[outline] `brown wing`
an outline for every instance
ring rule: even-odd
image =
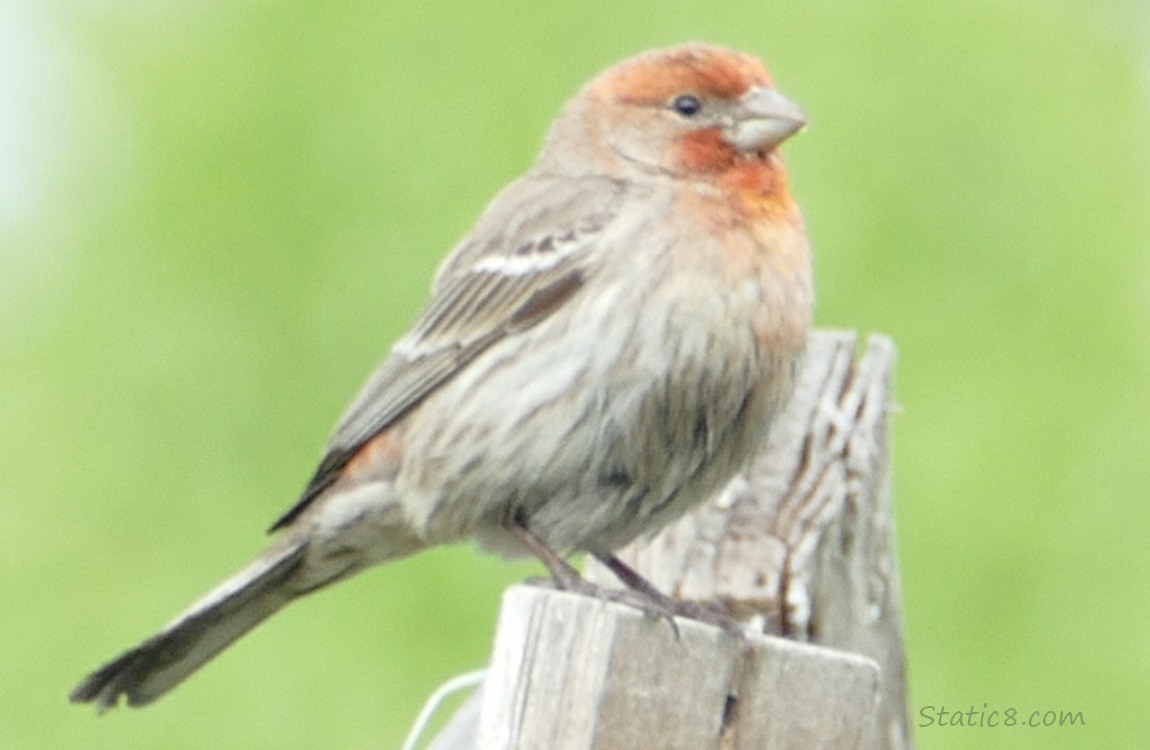
[[[346,464],[364,444],[402,416],[497,341],[537,324],[562,306],[581,289],[589,269],[586,260],[611,217],[603,213],[592,213],[575,225],[560,230],[502,242],[494,251],[482,252],[466,243],[453,255],[438,278],[433,298],[408,332],[363,387],[335,429],[326,454],[297,504],[272,526],[273,531],[290,523],[320,494],[333,483]]]

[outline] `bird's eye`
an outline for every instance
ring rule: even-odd
[[[688,94],[677,96],[672,103],[672,107],[675,112],[685,117],[692,117],[700,112],[703,106],[700,100],[696,96]]]

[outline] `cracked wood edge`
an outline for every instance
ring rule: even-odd
[[[879,670],[873,659],[753,632],[741,638],[695,620],[678,620],[678,635],[665,620],[651,617],[630,606],[530,585],[519,585],[506,592],[491,667],[483,690],[475,745],[460,745],[485,750],[629,750],[648,747],[668,750],[844,750],[867,748],[878,697]]]

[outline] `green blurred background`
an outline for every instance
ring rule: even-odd
[[[344,404],[424,301],[433,268],[500,186],[530,165],[550,119],[582,82],[608,64],[646,48],[701,38],[763,55],[782,89],[808,109],[813,125],[786,150],[817,249],[820,325],[889,333],[899,345],[896,485],[913,707],[1083,711],[1086,727],[1041,729],[918,728],[919,748],[1148,747],[1150,507],[1150,53],[1150,13],[1142,0],[929,0],[696,3],[638,0],[621,3],[330,1],[313,5],[272,0],[0,0],[0,472],[6,489],[0,525],[0,748],[395,748],[426,695],[444,679],[485,662],[502,587],[537,570],[532,564],[507,565],[464,548],[437,551],[370,574],[291,608],[155,707],[98,718],[64,699],[78,677],[157,628],[261,547],[265,527],[294,501]]]

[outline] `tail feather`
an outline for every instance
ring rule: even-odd
[[[285,537],[281,542],[202,599],[158,634],[94,672],[78,685],[70,695],[71,701],[79,703],[95,702],[102,711],[114,707],[125,694],[130,706],[147,705],[171,690],[230,644],[303,592],[289,584],[303,562],[308,543]]]

